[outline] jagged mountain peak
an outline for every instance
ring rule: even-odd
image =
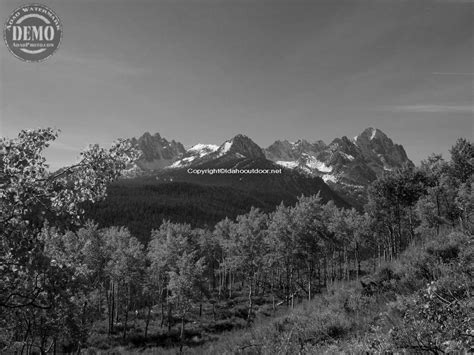
[[[222,159],[227,161],[231,160],[244,158],[257,159],[265,158],[264,152],[252,139],[247,136],[242,134],[239,134],[219,145],[198,143],[187,150],[185,154],[178,160],[169,165],[170,168],[180,168],[187,167],[192,165],[197,166],[202,164],[206,164],[214,160],[219,159],[222,163]]]
[[[335,139],[328,145],[321,141],[305,144],[303,140],[291,144],[283,143],[286,141],[277,141],[265,150],[267,158],[285,167],[296,168],[314,175],[321,176],[324,180],[352,186],[366,186],[385,171],[389,171],[401,166],[406,163],[412,164],[401,145],[396,144],[381,130],[370,126],[353,139],[343,136]]]
[[[401,167],[404,163],[413,164],[408,158],[403,146],[396,144],[383,132],[380,129],[369,127],[362,132],[354,141],[368,161],[372,162],[371,167],[376,170],[379,169],[379,172],[385,170],[391,170],[394,168]]]
[[[147,141],[156,140],[163,140],[161,139],[167,140],[164,138],[162,138],[159,132],[152,134],[148,131],[144,133],[137,139],[138,138],[132,138],[138,141],[143,140]]]
[[[357,142],[359,139],[371,141],[374,140],[390,140],[386,134],[381,130],[377,128],[372,127],[368,127],[357,136],[353,139]]]
[[[138,138],[131,138],[131,143],[141,150],[142,154],[140,158],[137,162],[138,167],[145,171],[150,170],[154,170],[164,168],[181,157],[186,151],[182,144],[173,140],[169,141],[161,136],[158,132],[152,135],[150,132],[146,132]]]
[[[314,151],[318,150],[318,146],[315,142],[315,144],[313,144],[308,141],[304,139],[298,139],[293,145],[295,150],[304,151]]]
[[[286,140],[277,140],[268,147],[267,149],[276,149],[280,148],[291,149],[294,145],[296,143],[292,142],[291,142],[285,139]]]
[[[296,143],[294,142],[292,142],[286,139],[282,140],[278,140],[273,143],[273,144],[280,145],[288,146],[292,146]]]
[[[216,152],[220,156],[231,154],[241,155],[248,158],[265,158],[265,155],[263,151],[252,139],[245,135],[241,134],[238,134],[232,138],[233,139],[228,140],[221,145]]]
[[[353,161],[354,159],[361,158],[362,154],[359,148],[354,141],[352,141],[346,136],[339,138],[335,138],[329,145],[327,150],[333,154],[328,158],[331,160],[331,164],[334,164],[334,159],[339,159],[339,157],[343,159]]]
[[[310,144],[307,140],[303,139],[299,139],[297,140],[292,144],[299,146],[300,145],[308,145]]]
[[[327,147],[325,143],[321,140],[311,143],[305,139],[298,139],[297,141],[291,142],[287,140],[278,140],[265,149],[265,154],[268,159],[275,161],[280,161],[284,162],[293,161],[297,161],[303,154],[307,154],[314,155],[322,151]]]
[[[335,138],[329,145],[329,147],[336,146],[346,147],[350,147],[354,146],[355,143],[352,141],[346,136],[342,136],[341,138]]]
[[[265,149],[265,154],[268,159],[275,161],[285,161],[294,160],[298,159],[298,155],[294,153],[294,146],[295,144],[286,140],[277,140]]]

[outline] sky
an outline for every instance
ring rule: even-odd
[[[14,137],[23,128],[54,127],[61,130],[60,137],[46,153],[52,168],[75,162],[80,150],[92,143],[108,144],[117,138],[138,137],[146,131],[179,141],[188,147],[197,143],[221,143],[239,133],[246,134],[264,148],[277,139],[317,141],[321,139],[328,143],[335,137],[353,137],[368,127],[378,127],[396,142],[404,146],[409,157],[416,163],[434,152],[449,156],[448,151],[458,137],[474,138],[473,2],[465,0],[306,0],[43,0],[62,20],[63,36],[60,47],[53,56],[41,63],[27,63],[14,58],[2,42],[0,46],[0,136]],[[0,0],[0,20],[4,23],[12,11],[25,2],[14,0]]]

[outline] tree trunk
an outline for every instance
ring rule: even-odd
[[[103,289],[102,284],[99,284],[99,294],[98,311],[100,316],[102,316],[102,287]]]
[[[125,316],[124,323],[123,336],[123,340],[127,339],[126,338],[127,327],[129,311],[129,305],[127,304],[125,308]]]
[[[119,284],[120,283],[117,283],[116,288],[116,295],[114,296],[115,302],[116,300],[115,311],[115,322],[118,323],[119,321],[119,317],[120,313],[119,309],[120,303]]]
[[[311,261],[308,261],[308,275],[309,273],[308,280],[308,300],[311,301],[312,296],[311,291],[312,293],[311,285],[312,287],[312,278],[313,268],[311,264]]]
[[[378,267],[382,266],[381,265],[381,256],[382,258],[381,252],[381,248],[380,243],[377,243],[378,251]],[[375,267],[374,270],[375,272]]]
[[[168,303],[168,333],[170,333],[171,329],[172,313],[172,307],[171,303]]]
[[[82,308],[81,326],[80,337],[80,344],[83,343],[85,343],[87,341],[87,337],[85,333],[86,325],[86,317],[87,305],[87,301],[85,301]],[[80,345],[79,347],[79,352],[80,350]]]
[[[311,292],[311,279],[310,277],[308,284],[308,299],[310,302],[312,297]]]
[[[360,269],[359,252],[359,246],[358,242],[356,242],[355,251],[354,260],[355,258],[356,274],[356,278],[358,281],[360,274]]]
[[[324,256],[324,284],[325,288],[327,284],[327,280],[328,274],[327,276],[328,272],[327,261],[326,253]]]
[[[214,289],[215,291],[216,285],[216,272],[215,267],[213,267],[212,274],[212,279],[210,283],[213,291]]]
[[[181,324],[180,341],[180,352],[181,354],[183,349],[184,343],[184,337],[185,319],[185,314],[183,314],[181,320]]]
[[[349,272],[349,268],[347,254],[347,249],[344,245],[343,250],[343,255],[344,269],[343,274],[344,272],[344,278],[347,282],[349,278],[348,276]]]
[[[440,226],[439,221],[441,216],[440,211],[440,205],[439,196],[437,192],[436,196],[437,214],[438,218],[436,224],[436,234],[439,235],[440,230]]]
[[[115,286],[114,282],[112,282],[110,294],[109,299],[109,334],[110,336],[113,332],[114,323],[115,303]]]
[[[150,321],[151,315],[152,304],[150,304],[148,308],[148,310],[146,320],[144,336],[145,340],[146,340],[148,334],[148,330]]]
[[[160,327],[162,328],[164,324],[164,301],[162,298],[161,305],[161,320]]]
[[[341,258],[341,251],[338,251],[337,255],[338,255],[339,276],[339,280],[342,280],[343,278],[343,272],[342,267],[343,269],[342,263],[343,265],[343,261],[342,259],[344,258]]]
[[[129,282],[127,289],[127,297],[125,309],[124,332],[123,330],[123,340],[125,340],[127,331],[128,321],[129,314],[131,307],[131,286]]]
[[[248,298],[249,302],[248,314],[247,321],[249,323],[251,321],[253,304],[253,290],[252,285],[253,281],[251,278],[249,281],[249,294]]]

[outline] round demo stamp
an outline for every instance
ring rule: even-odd
[[[62,26],[59,17],[49,8],[43,5],[37,4],[24,5],[15,10],[9,17],[6,22],[4,28],[4,39],[8,48],[13,55],[22,60],[28,62],[39,62],[44,60],[51,56],[58,48],[60,44],[62,36]]]

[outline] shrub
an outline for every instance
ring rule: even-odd
[[[391,305],[392,314],[400,313],[400,323],[392,328],[391,337],[394,347],[406,349],[437,352],[452,352],[474,348],[474,304],[472,295],[474,291],[473,270],[473,260],[474,252],[472,236],[464,235],[460,233],[452,233],[444,239],[431,241],[425,250],[426,254],[419,258],[424,263],[423,267],[432,266],[439,276],[413,295],[402,297],[396,302]]]

